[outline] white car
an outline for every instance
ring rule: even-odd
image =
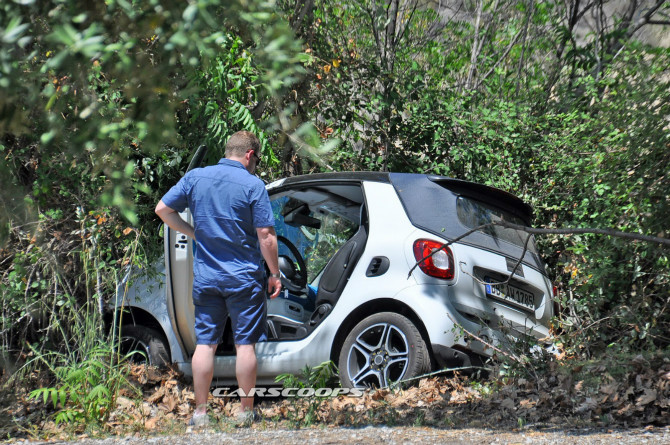
[[[477,364],[492,353],[491,345],[505,346],[510,338],[548,338],[548,322],[553,315],[552,288],[532,239],[524,253],[525,233],[496,226],[483,228],[440,250],[441,246],[480,225],[502,219],[528,226],[533,211],[517,197],[498,189],[446,177],[417,174],[354,172],[304,175],[282,179],[267,185],[275,216],[284,289],[278,298],[268,301],[268,341],[257,344],[258,384],[273,384],[277,375],[285,373],[299,374],[306,365],[315,366],[331,359],[338,367],[343,387],[379,387],[444,367],[465,367]],[[165,226],[165,265],[152,274],[130,278],[129,286],[120,286],[116,306],[127,308],[122,317],[128,347],[141,349],[152,364],[175,363],[187,376],[191,374],[190,359],[195,347],[193,304],[191,300],[193,241]],[[216,354],[214,376],[220,384],[235,384],[235,352],[229,325]],[[505,282],[516,265],[515,275],[505,284],[486,284]],[[414,268],[417,262],[436,250],[435,254]],[[188,210],[181,215],[189,221]]]

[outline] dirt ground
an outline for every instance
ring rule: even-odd
[[[486,428],[446,429],[418,427],[312,428],[296,430],[275,429],[265,430],[255,427],[229,432],[189,432],[179,435],[142,437],[118,437],[99,440],[83,439],[70,442],[37,442],[41,443],[75,443],[83,445],[146,445],[162,443],[168,443],[176,445],[196,443],[200,445],[227,443],[262,444],[272,443],[274,445],[297,444],[411,444],[415,443],[428,444],[561,444],[635,444],[670,444],[670,429],[666,427],[623,430],[576,429],[536,428],[527,428],[515,431],[509,431]]]
[[[192,431],[185,425],[195,407],[191,384],[174,370],[147,368],[138,365],[130,371],[131,384],[142,392],[122,392],[106,421],[99,425],[57,425],[53,422],[55,411],[52,405],[26,399],[26,394],[8,393],[0,405],[0,438],[11,442],[49,440],[56,443],[79,439],[80,443],[217,443],[233,440],[249,443],[259,443],[271,440],[276,443],[559,443],[670,443],[670,360],[665,354],[651,357],[633,357],[626,363],[560,363],[552,362],[534,377],[499,378],[479,381],[460,376],[428,376],[402,389],[367,391],[359,397],[261,399],[256,401],[263,418],[251,428],[237,429],[228,421],[239,409],[239,402],[233,398],[211,397],[209,402],[210,412],[214,421],[209,432]]]

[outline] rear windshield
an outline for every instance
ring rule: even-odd
[[[516,224],[525,226],[526,224],[523,220],[512,214],[490,205],[464,196],[457,197],[457,215],[460,222],[465,226],[472,229],[485,224],[494,223],[498,221],[505,221]],[[478,231],[499,240],[506,241],[522,248],[524,247],[528,235],[523,231],[492,225]],[[538,253],[532,237],[528,244],[528,251],[534,253]]]

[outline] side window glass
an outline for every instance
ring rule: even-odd
[[[358,227],[355,223],[334,213],[326,213],[319,215],[322,222],[321,228],[313,250],[313,255],[307,263],[308,271],[316,276],[323,270],[330,259],[342,246],[348,240],[354,235]]]
[[[275,228],[277,235],[288,239],[297,249],[307,264],[319,235],[317,230],[308,228],[303,226],[297,227],[286,223],[283,215],[289,210],[293,209],[296,201],[284,196],[271,201],[275,222]],[[287,255],[292,258],[293,256],[284,243],[278,242],[279,255]],[[308,279],[314,278],[309,273],[309,265],[308,268]]]
[[[309,227],[304,225],[298,227],[286,223],[284,215],[303,204],[303,203],[287,196],[282,196],[271,201],[275,222],[275,228],[277,235],[287,238],[297,249],[304,260],[307,268],[308,282],[312,282],[321,272],[330,259],[345,242],[352,237],[358,228],[357,223],[335,213],[327,210],[327,206],[321,207],[315,211],[311,208],[308,216],[320,220],[320,228]],[[283,243],[279,241],[279,255],[285,255],[292,258],[291,252]]]

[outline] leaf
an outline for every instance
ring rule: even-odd
[[[575,409],[575,413],[583,413],[594,410],[597,407],[598,403],[594,398],[589,397],[585,399],[585,400],[580,406]]]
[[[657,399],[657,394],[658,396],[656,389],[648,388],[647,387],[644,391],[643,395],[642,395],[637,399],[636,404],[638,406],[642,406],[647,405],[653,402]]]
[[[107,384],[99,384],[92,389],[88,395],[87,399],[90,400],[101,399],[105,399],[110,396],[110,392],[106,385]]]
[[[157,427],[158,419],[159,421],[158,417],[154,417],[147,420],[144,425],[147,430],[152,430],[156,428]]]
[[[55,409],[58,405],[59,399],[58,395],[59,397],[58,391],[54,388],[52,388],[51,391],[51,397],[53,404],[53,405]]]
[[[619,385],[615,382],[610,384],[601,386],[600,391],[601,392],[605,394],[610,395],[614,394],[618,389]]]
[[[190,23],[194,21],[196,17],[198,12],[198,8],[196,4],[190,4],[190,5],[186,7],[182,15],[182,19],[183,18],[185,22]]]
[[[501,404],[501,407],[513,411],[515,411],[515,406],[514,401],[510,398],[505,398]]]
[[[160,400],[165,396],[166,388],[162,386],[157,390],[149,397],[147,398],[147,402],[154,404]]]
[[[10,43],[16,41],[21,35],[29,26],[28,24],[21,24],[21,19],[18,17],[14,17],[9,23],[4,33],[5,34],[0,34],[3,42]]]
[[[163,402],[165,406],[167,411],[170,412],[174,411],[174,410],[178,404],[178,402],[177,398],[173,395],[169,395],[163,398]]]

